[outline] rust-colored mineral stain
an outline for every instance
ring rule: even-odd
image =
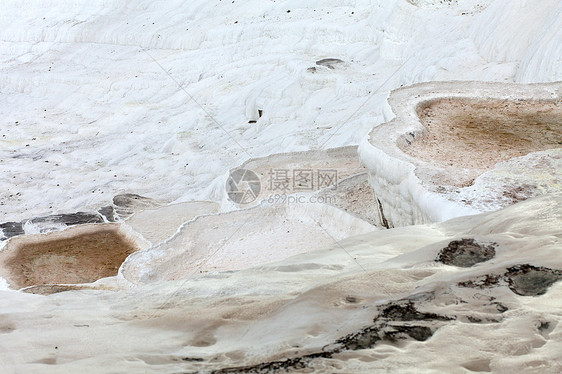
[[[444,98],[425,103],[418,108],[418,116],[426,131],[420,138],[416,139],[408,146],[401,146],[402,150],[409,155],[440,166],[470,169],[475,169],[474,177],[492,168],[496,163],[538,151],[562,147],[562,103],[558,101],[502,100],[494,99]]]
[[[102,278],[117,275],[119,267],[128,256],[138,249],[115,230],[102,230],[97,232],[82,234],[65,238],[33,243],[26,243],[19,246],[6,262],[11,274],[10,281],[14,287],[19,288],[35,285],[89,283]]]

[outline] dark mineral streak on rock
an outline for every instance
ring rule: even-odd
[[[266,362],[251,366],[225,368],[209,372],[213,374],[240,373],[255,373],[259,374],[292,372],[296,370],[311,370],[310,366],[313,360],[321,358],[329,359],[342,351],[366,349],[372,348],[379,341],[395,342],[406,339],[413,339],[419,341],[424,341],[430,338],[438,327],[423,326],[422,324],[437,321],[449,321],[455,318],[436,314],[418,311],[410,300],[396,303],[390,303],[379,307],[380,314],[374,318],[374,324],[339,339],[334,343],[324,347],[321,352],[318,352],[277,361]],[[417,320],[420,325],[410,323]]]
[[[420,341],[424,341],[430,338],[437,328],[432,329],[431,327],[421,325],[427,322],[454,320],[456,318],[432,313],[422,312],[417,309],[412,301],[405,301],[407,302],[391,303],[379,307],[380,313],[374,320],[374,324],[363,329],[352,333],[336,341],[336,344],[344,350],[355,350],[372,348],[378,341],[386,341],[395,342],[399,340],[411,338]],[[414,321],[418,321],[420,325],[410,323]]]
[[[80,212],[75,213],[65,214],[59,214],[41,217],[36,217],[27,221],[17,222],[7,222],[0,224],[0,240],[5,240],[15,236],[25,234],[24,225],[25,222],[38,225],[43,233],[54,230],[48,225],[54,225],[61,224],[67,226],[71,226],[83,224],[100,223],[104,222],[103,218],[99,213]]]
[[[14,236],[21,235],[25,233],[23,228],[23,224],[20,222],[6,222],[1,224],[0,225],[0,240],[5,240],[10,238]]]
[[[289,372],[296,370],[306,369],[312,361],[317,358],[331,358],[333,353],[327,352],[322,352],[320,353],[315,353],[299,357],[282,360],[263,363],[252,366],[248,366],[228,368],[212,371],[209,373],[214,374],[241,373],[261,374]]]
[[[59,214],[43,217],[32,218],[29,223],[38,224],[63,224],[67,226],[71,226],[83,224],[100,223],[104,222],[103,218],[97,213],[77,212],[78,213],[64,214]]]
[[[101,208],[100,208],[98,212],[103,216],[105,217],[108,222],[116,222],[117,220],[115,215],[117,215],[113,206],[106,206]]]

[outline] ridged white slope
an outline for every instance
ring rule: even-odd
[[[404,0],[320,1],[165,1],[116,1],[54,0],[34,1],[6,0],[0,4],[0,175],[0,222],[17,221],[35,216],[97,208],[108,203],[116,193],[133,192],[167,201],[220,200],[224,192],[222,177],[226,171],[248,159],[276,153],[356,144],[376,123],[382,122],[387,92],[402,85],[431,80],[514,80],[559,79],[559,34],[547,28],[557,26],[555,1],[542,1],[540,6],[523,8],[520,1],[408,1]],[[314,65],[317,60],[332,57],[345,61],[333,69]]]
[[[519,62],[519,66],[515,78],[517,82],[529,83],[534,82],[545,82],[562,80],[562,31],[562,3],[557,0],[546,0],[539,3],[531,0],[515,0],[507,2],[497,1],[492,3],[475,21],[472,28],[473,38],[478,50],[482,57],[489,61]]]

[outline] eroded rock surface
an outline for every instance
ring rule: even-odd
[[[549,268],[542,266],[537,267],[529,264],[520,264],[508,268],[503,274],[487,274],[475,279],[459,282],[460,287],[479,288],[481,289],[508,285],[510,290],[518,295],[525,296],[539,296],[545,294],[552,285],[562,279],[562,270]]]
[[[546,267],[538,267],[530,265],[517,265],[509,268],[506,274],[507,280],[509,284],[509,288],[516,294],[524,296],[536,296],[545,294],[550,286],[556,282],[562,280],[562,270],[551,269]]]
[[[436,261],[449,265],[452,265],[462,267],[471,267],[479,263],[487,261],[495,257],[495,244],[481,244],[473,239],[462,239],[450,242],[447,247],[441,250]]]

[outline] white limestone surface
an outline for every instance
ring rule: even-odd
[[[153,283],[125,291],[77,290],[46,296],[33,295],[12,291],[0,291],[0,360],[4,373],[74,373],[125,372],[130,373],[211,372],[224,369],[243,372],[245,366],[256,366],[287,359],[300,360],[302,367],[284,363],[290,372],[349,373],[384,371],[411,373],[452,373],[481,372],[556,373],[560,371],[562,346],[561,314],[562,281],[549,283],[542,295],[520,295],[511,290],[503,275],[512,266],[529,264],[537,268],[562,269],[560,252],[562,247],[562,196],[558,194],[530,199],[497,212],[455,219],[444,223],[379,231],[347,239],[329,247],[247,270],[209,274],[181,281]],[[426,326],[433,335],[421,341],[403,335],[395,340],[376,341],[360,350],[342,348],[330,357],[302,358],[310,354],[320,354],[338,346],[338,340],[373,326],[376,333],[392,333],[393,326]],[[437,254],[452,241],[470,237],[482,243],[495,243],[495,256],[468,269],[436,262]],[[410,305],[420,313],[433,313],[447,319],[437,319],[428,315],[420,320],[397,313],[382,313],[390,305]],[[487,276],[498,277],[498,283],[477,285]],[[375,325],[376,318],[388,326]],[[534,280],[540,284],[540,274]]]
[[[258,207],[211,215],[201,216],[182,225],[172,237],[159,244],[130,255],[121,267],[120,272],[127,281],[137,284],[166,280],[188,279],[202,273],[239,270],[259,266],[325,247],[349,236],[358,235],[377,230],[377,228],[360,219],[334,207],[309,201],[310,195],[302,196],[302,203],[279,202],[271,204],[263,203]]]
[[[343,1],[188,1],[108,0],[92,2],[88,0],[46,0],[38,1],[2,0],[0,10],[0,223],[53,214],[95,210],[110,203],[114,195],[129,192],[158,199],[167,203],[200,200],[220,201],[225,172],[249,159],[277,153],[357,145],[373,125],[382,122],[387,92],[404,85],[434,80],[524,81],[529,82],[562,80],[559,0],[542,0],[539,6],[528,0],[470,0],[448,1],[368,0]],[[315,63],[325,57],[343,60],[332,69]]]

